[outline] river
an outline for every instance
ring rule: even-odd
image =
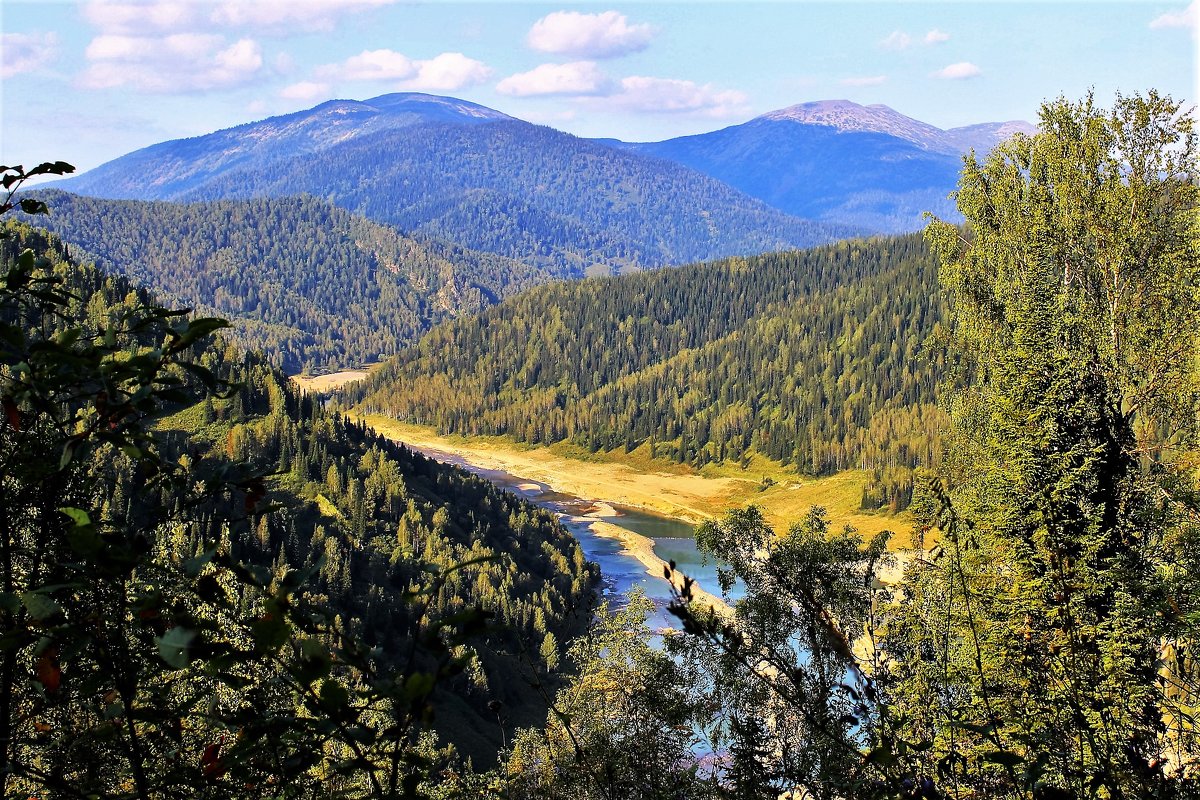
[[[640,588],[654,604],[655,612],[649,622],[652,629],[678,627],[677,620],[665,610],[673,597],[671,584],[661,574],[661,565],[654,558],[675,562],[678,571],[695,579],[700,588],[716,598],[721,596],[717,575],[718,564],[697,549],[692,523],[646,510],[608,502],[601,498],[582,498],[556,491],[548,485],[499,470],[480,467],[459,454],[405,444],[409,448],[441,462],[458,466],[557,514],[564,525],[578,540],[587,558],[600,565],[602,576],[601,595],[618,603],[634,588]],[[609,526],[616,526],[623,535],[619,535]],[[735,586],[734,599],[741,594]]]

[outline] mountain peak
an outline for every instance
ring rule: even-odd
[[[416,92],[401,92],[382,95],[362,101],[362,104],[384,112],[393,113],[412,112],[426,116],[449,117],[484,120],[509,120],[514,119],[506,114],[472,102],[455,98]]]
[[[957,149],[952,137],[939,128],[904,115],[885,105],[879,104],[864,106],[845,99],[834,99],[802,103],[766,113],[755,119],[773,122],[789,122],[832,127],[840,132],[881,133],[907,140],[925,149],[943,151]]]

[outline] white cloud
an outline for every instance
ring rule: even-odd
[[[854,77],[844,78],[838,82],[842,85],[852,87],[865,87],[881,85],[887,81],[887,76],[883,75],[871,76]]]
[[[297,100],[312,102],[324,97],[328,97],[331,89],[330,85],[322,82],[303,81],[287,86],[279,92],[279,96],[286,99]]]
[[[949,65],[940,70],[931,73],[931,77],[942,79],[968,79],[976,77],[982,74],[981,69],[975,64],[968,62],[958,62]]]
[[[242,39],[227,45],[225,38],[215,34],[182,33],[165,36],[140,36],[108,34],[95,37],[84,53],[89,62],[80,79],[81,85],[92,90],[127,86],[148,93],[168,93],[227,88],[247,83],[260,71],[263,61],[260,45],[252,39]]]
[[[199,0],[88,0],[83,9],[83,17],[102,32],[136,35],[230,28],[272,33],[285,33],[300,30],[331,30],[340,16],[390,4],[397,0],[221,0],[217,3]]]
[[[496,89],[499,93],[514,96],[533,96],[566,95],[582,96],[606,94],[611,90],[612,84],[608,77],[591,60],[561,64],[543,64],[530,71],[509,76],[498,83]]]
[[[202,20],[204,7],[197,3],[184,0],[90,0],[83,7],[83,17],[95,27],[106,33],[126,34],[130,35],[173,32],[196,27]]]
[[[684,113],[710,117],[724,117],[745,113],[747,97],[741,91],[719,89],[710,84],[699,85],[692,81],[639,76],[633,76],[622,79],[619,92],[612,95],[610,99],[613,105],[628,110],[653,113]]]
[[[923,38],[923,44],[930,45],[941,43],[947,41],[951,38],[949,34],[938,29],[935,28],[928,31]]]
[[[489,79],[492,73],[492,69],[480,61],[466,57],[463,53],[446,52],[428,60],[419,60],[414,63],[416,67],[416,76],[403,83],[401,88],[413,90],[436,91],[454,91],[470,86],[475,86]]]
[[[212,10],[210,18],[214,22],[221,25],[271,30],[302,28],[309,30],[331,30],[340,16],[391,4],[396,0],[223,0]]]
[[[58,37],[54,32],[40,34],[0,33],[0,78],[7,79],[19,74],[35,71],[50,64],[58,55]]]
[[[880,42],[880,46],[886,49],[893,50],[903,50],[908,48],[912,43],[912,37],[904,31],[896,30],[891,33]]]
[[[615,11],[608,11],[597,14],[588,14],[571,11],[558,11],[539,19],[532,27],[527,36],[527,45],[539,51],[583,58],[606,58],[643,50],[649,45],[655,34],[655,29],[647,24],[629,24],[625,16]]]
[[[1186,7],[1176,12],[1167,12],[1153,19],[1149,24],[1150,29],[1190,28],[1195,29],[1200,21],[1200,2],[1194,1]]]
[[[493,74],[490,67],[461,53],[443,53],[429,60],[417,60],[392,50],[383,49],[363,52],[340,63],[323,65],[314,71],[314,76],[323,82],[336,81],[367,81],[399,83],[400,88],[413,90],[454,91],[486,81]]]
[[[317,68],[316,73],[319,77],[347,80],[382,81],[395,81],[408,79],[417,75],[417,68],[414,61],[401,53],[386,49],[365,51],[338,64],[329,64]]]

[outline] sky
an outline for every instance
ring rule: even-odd
[[[1035,120],[1041,102],[1061,96],[1076,100],[1091,89],[1104,106],[1116,95],[1155,89],[1191,104],[1196,103],[1199,2],[1046,2],[631,2],[621,3],[399,2],[391,0],[0,0],[0,164],[65,160],[84,170],[136,149],[309,107],[332,98],[363,99],[395,91],[418,91],[459,97],[581,136],[651,141],[726,127],[796,103],[840,97],[864,104],[880,103],[942,128],[988,121]]]

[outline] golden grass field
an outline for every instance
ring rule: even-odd
[[[870,513],[859,508],[862,488],[869,474],[855,469],[824,478],[806,478],[772,461],[758,457],[744,470],[736,465],[710,466],[700,470],[649,457],[645,447],[626,453],[593,454],[572,445],[532,446],[496,436],[463,437],[438,435],[431,427],[401,423],[381,415],[368,415],[365,421],[385,436],[422,449],[431,449],[454,455],[480,468],[501,470],[578,497],[639,507],[696,522],[722,516],[726,511],[752,504],[760,506],[771,525],[778,531],[784,531],[813,505],[824,505],[834,526],[851,525],[867,538],[885,529],[895,533],[890,546],[902,550],[910,546],[910,522],[905,514]],[[765,486],[764,477],[774,483]]]
[[[290,380],[298,386],[303,392],[321,394],[331,392],[351,382],[363,379],[369,374],[368,370],[345,370],[324,375],[310,376],[298,375],[290,376]]]

